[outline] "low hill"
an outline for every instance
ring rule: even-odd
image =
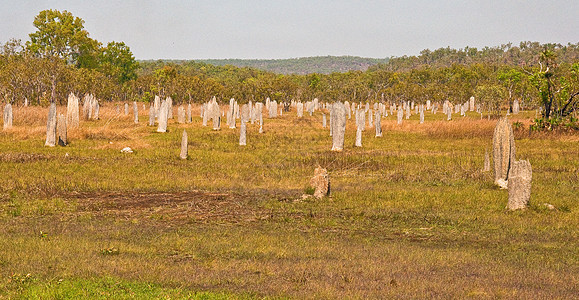
[[[328,74],[334,72],[344,72],[356,70],[363,71],[367,70],[371,66],[387,63],[388,59],[365,58],[352,56],[319,56],[317,57],[309,57],[285,59],[209,59],[195,60],[197,61],[219,66],[228,65],[232,65],[238,67],[248,67],[284,74],[302,74],[319,73]]]

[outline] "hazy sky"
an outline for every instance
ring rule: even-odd
[[[579,43],[579,1],[536,0],[472,1],[401,1],[347,1],[343,0],[325,1],[307,0],[266,1],[248,0],[244,1],[222,0],[194,1],[143,1],[131,0],[97,1],[69,0],[60,1],[0,0],[0,43],[12,38],[28,40],[28,34],[36,30],[32,24],[34,17],[43,9],[67,10],[85,21],[85,28],[93,38],[105,44],[111,41],[123,41],[128,44],[137,59],[256,58],[286,58],[310,56],[347,55],[382,58],[391,56],[416,55],[423,49],[435,49],[449,46],[453,48],[496,46],[510,42],[530,41],[562,43]]]

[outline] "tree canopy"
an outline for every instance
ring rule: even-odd
[[[109,42],[106,47],[102,49],[100,56],[100,70],[108,76],[120,83],[124,83],[130,80],[133,80],[137,78],[136,72],[138,65],[129,47],[123,42]]]
[[[37,31],[29,34],[30,40],[26,45],[31,52],[42,57],[58,57],[71,64],[78,64],[78,67],[91,66],[98,50],[99,43],[89,37],[89,33],[84,28],[84,22],[81,18],[73,16],[70,12],[49,9],[41,11],[35,18],[33,23]]]

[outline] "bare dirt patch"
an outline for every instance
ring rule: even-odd
[[[255,195],[248,195],[229,193],[214,193],[198,191],[188,191],[184,192],[163,193],[147,192],[125,193],[83,193],[72,196],[77,202],[77,208],[79,212],[89,212],[98,217],[111,217],[131,219],[137,219],[160,220],[172,224],[199,223],[223,223],[232,224],[253,222],[269,218],[270,211],[260,208]]]

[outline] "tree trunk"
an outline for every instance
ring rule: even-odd
[[[551,88],[551,84],[549,80],[547,80],[547,83],[548,101],[545,106],[545,118],[548,119],[550,118],[552,105],[554,96],[552,95]]]
[[[576,92],[570,96],[567,102],[563,107],[561,110],[561,115],[564,116],[568,115],[573,110],[568,110],[570,111],[566,113],[566,111],[570,104],[573,103],[574,97],[579,95],[579,91],[577,92]]]
[[[54,75],[52,76],[51,87],[51,97],[50,101],[51,103],[55,103],[56,95],[56,76]]]

